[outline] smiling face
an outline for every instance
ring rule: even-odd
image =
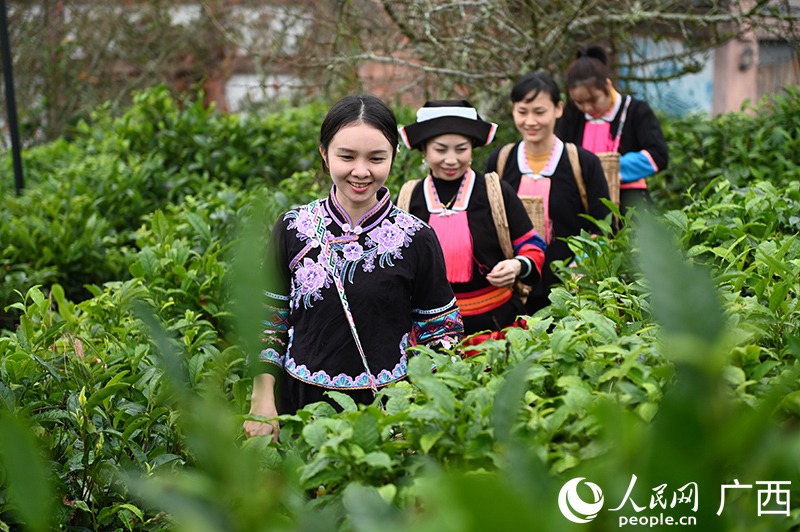
[[[603,88],[599,88],[593,84],[588,83],[584,84],[579,84],[569,89],[569,95],[571,100],[581,112],[585,113],[596,119],[601,117],[608,111],[611,106],[611,92],[613,89],[611,82],[608,78]]]
[[[513,104],[512,113],[515,125],[525,141],[530,144],[537,145],[548,143],[553,135],[556,120],[561,117],[563,110],[562,102],[554,103],[550,94],[542,90],[533,98],[535,91],[531,91],[523,100]]]
[[[329,170],[333,182],[336,187],[336,198],[355,222],[377,203],[377,193],[386,181],[392,166],[392,146],[380,130],[364,123],[355,123],[344,127],[335,134],[328,145],[327,151],[321,147],[320,152]]]
[[[445,134],[430,139],[425,146],[423,152],[433,177],[451,181],[462,177],[470,166],[472,159],[472,140],[465,136],[457,134]]]

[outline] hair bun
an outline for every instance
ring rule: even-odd
[[[580,46],[576,54],[576,59],[585,58],[590,58],[595,59],[599,61],[605,65],[608,63],[607,59],[607,55],[603,47],[598,45],[587,46]]]
[[[599,46],[600,45],[596,45],[591,47],[587,51],[587,55],[594,58],[600,60],[603,64],[607,64],[607,55],[603,47]]]

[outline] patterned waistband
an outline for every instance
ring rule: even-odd
[[[462,294],[456,294],[457,302],[463,316],[472,316],[482,314],[499,307],[507,302],[511,299],[513,292],[511,288],[500,288],[491,287],[478,291]]]

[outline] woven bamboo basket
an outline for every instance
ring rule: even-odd
[[[542,238],[546,238],[546,227],[545,223],[544,202],[542,197],[538,196],[519,196],[536,230]]]
[[[620,155],[616,152],[605,152],[596,154],[601,162],[608,185],[610,199],[617,205],[619,205],[620,191],[620,184],[621,180],[619,171],[620,165],[619,159]]]

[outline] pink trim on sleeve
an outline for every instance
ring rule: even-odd
[[[659,171],[658,165],[656,163],[650,153],[646,150],[641,150],[641,153],[645,155],[648,160],[653,168],[654,172],[655,173]]]

